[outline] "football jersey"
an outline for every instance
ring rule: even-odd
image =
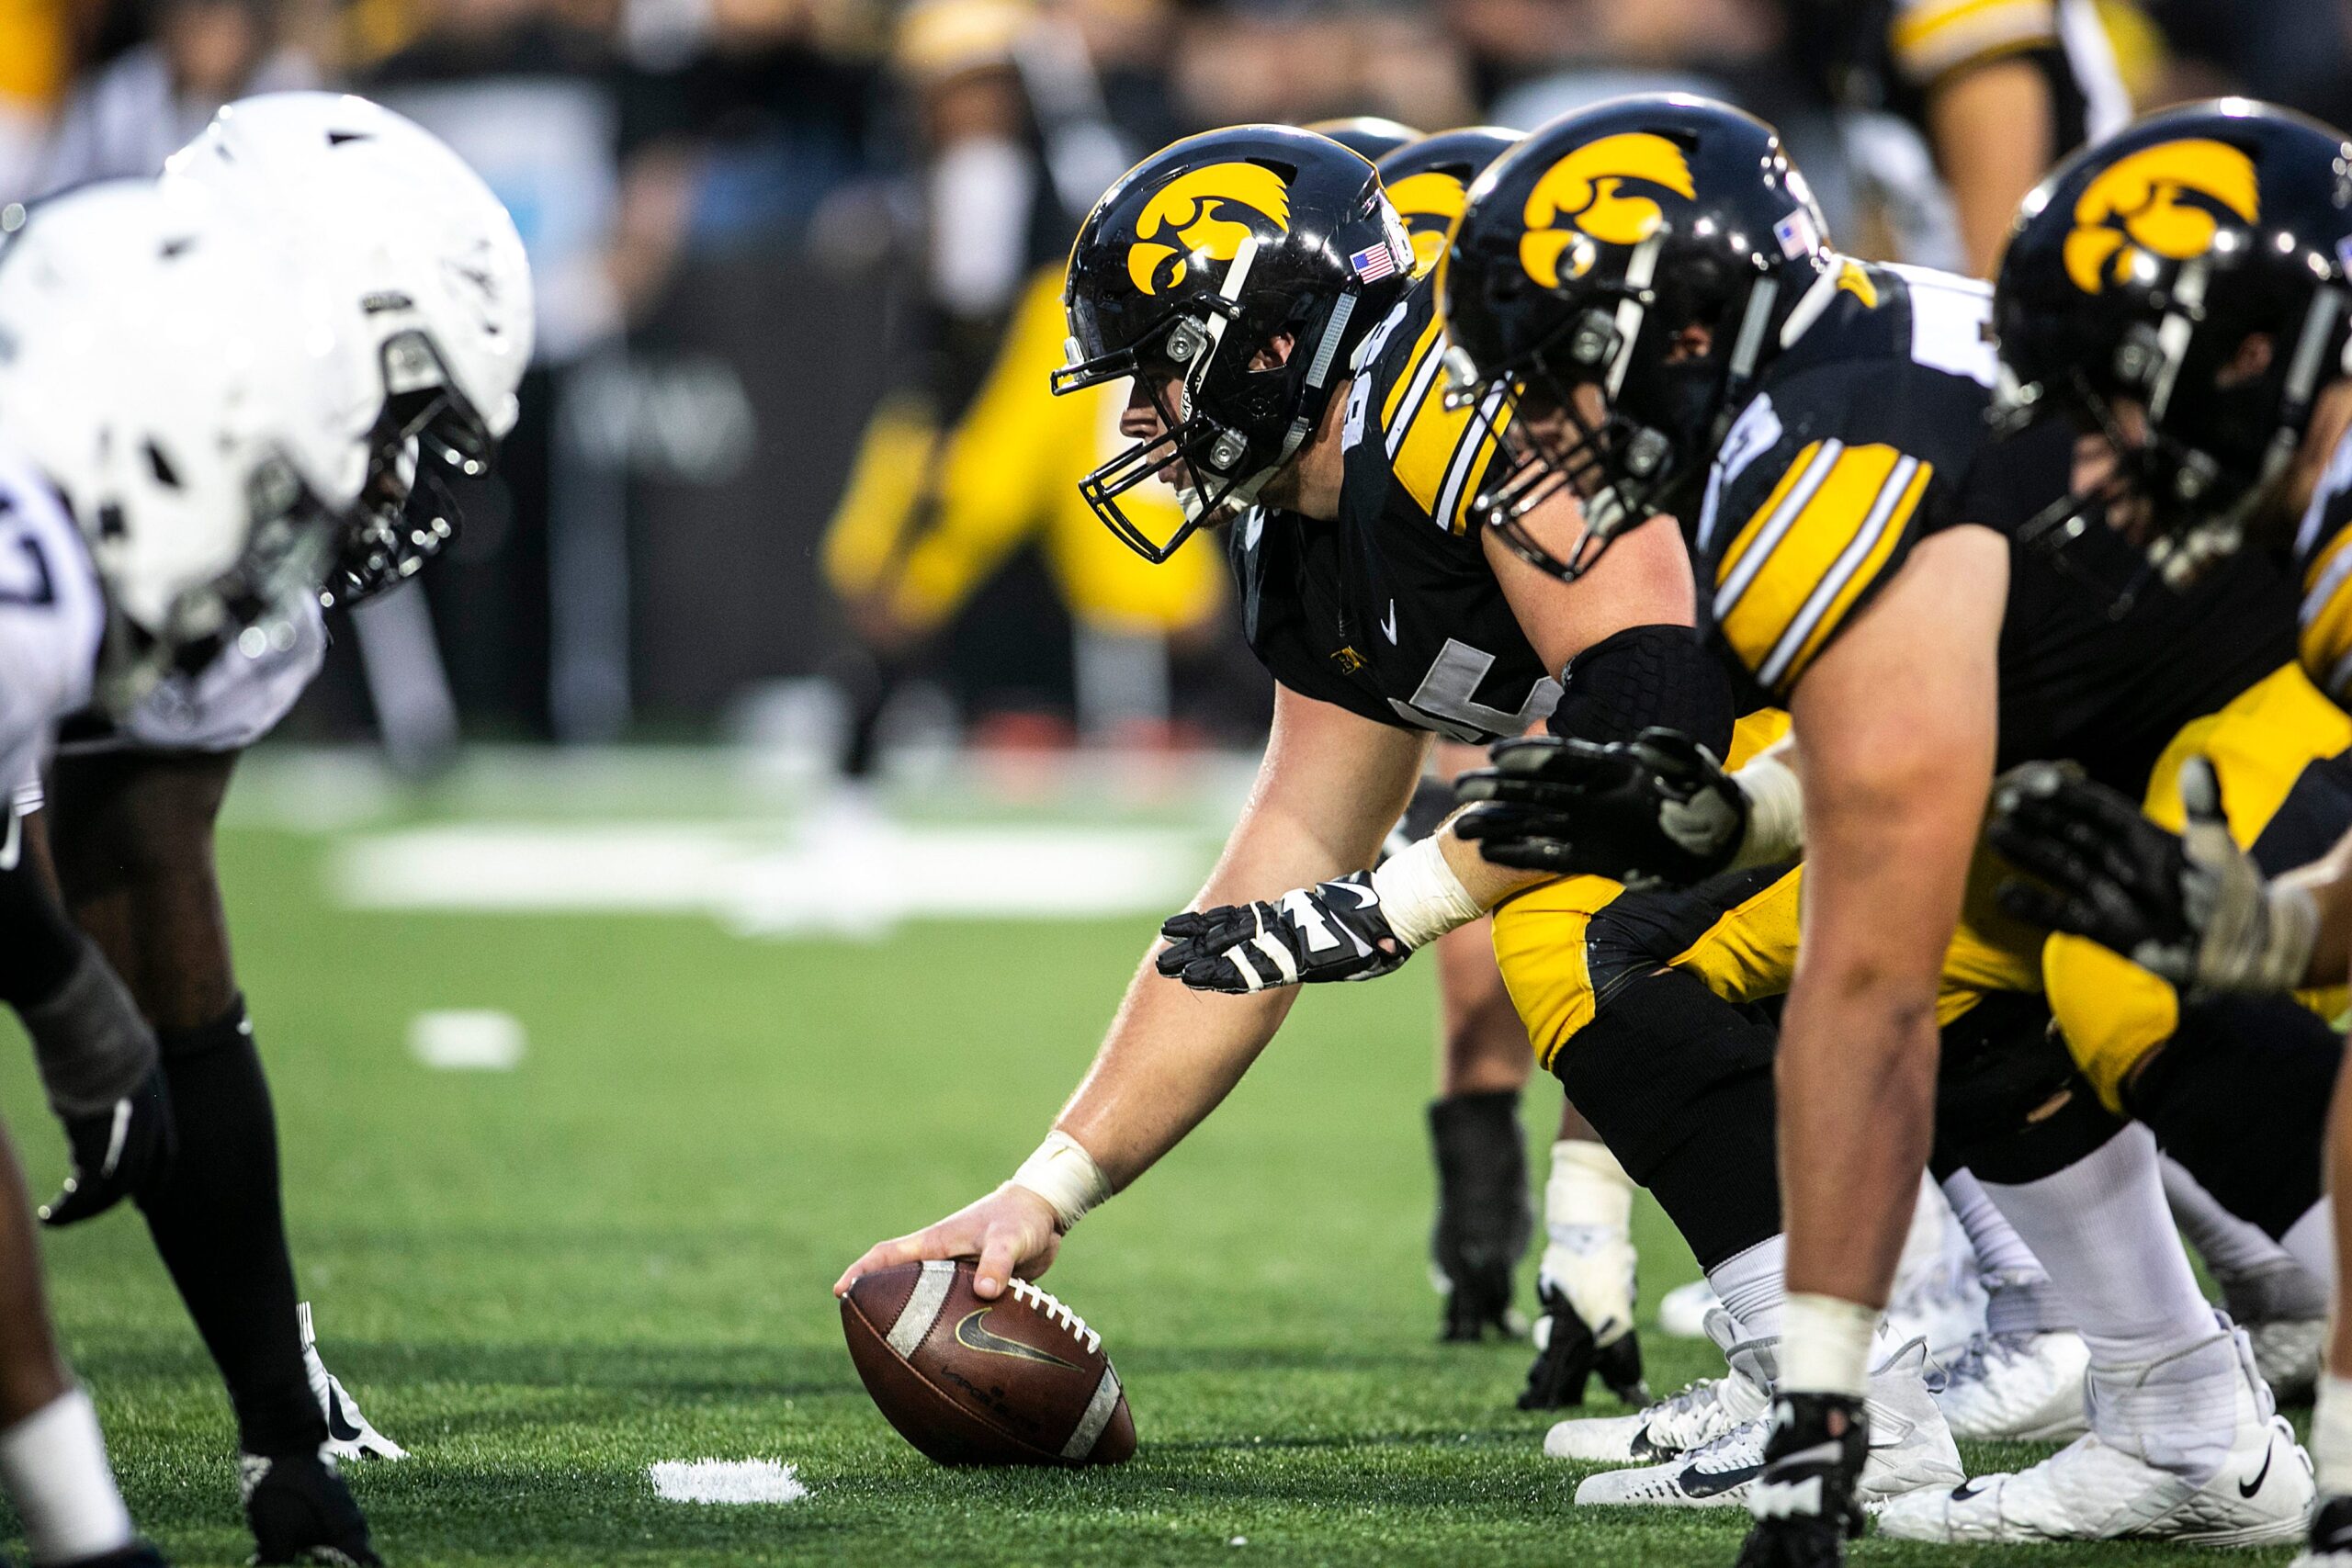
[[[57,721],[89,702],[105,620],[101,589],[80,533],[51,490],[29,466],[0,449],[0,785],[13,793],[36,781]]]
[[[1471,743],[1521,733],[1548,716],[1562,689],[1523,635],[1487,560],[1469,504],[1484,484],[1501,474],[1492,428],[1469,410],[1448,408],[1441,368],[1441,333],[1430,288],[1419,283],[1363,342],[1344,412],[1342,480],[1337,518],[1326,523],[1265,506],[1252,508],[1231,525],[1227,542],[1250,648],[1282,685],[1388,726],[1428,730]]]
[[[1792,338],[1733,425],[1710,475],[1696,546],[1718,641],[1738,671],[1780,700],[1897,570],[1920,537],[1967,523],[2010,536],[2067,491],[2072,433],[2055,422],[1996,445],[1986,419],[1995,368],[1986,286],[1944,274],[1848,263],[1828,276],[1792,317]],[[2109,599],[2033,547],[2013,547],[1999,650],[1999,766],[2037,759],[2077,761],[2094,776],[2134,793],[2181,725],[2228,702],[2292,658],[2293,587],[2275,561],[2249,553],[2181,595],[2151,585],[2119,619]],[[2092,550],[2130,551],[2104,534],[2079,542]]]
[[[221,752],[243,750],[266,736],[291,709],[322,666],[328,640],[322,612],[314,596],[305,595],[288,614],[229,644],[194,675],[168,673],[117,719],[89,714],[78,715],[61,738],[63,749],[75,751],[120,749]]]
[[[2301,520],[2295,543],[2295,557],[2301,576],[2297,651],[2305,671],[2314,683],[2340,705],[2352,707],[2352,432],[2339,443]]]

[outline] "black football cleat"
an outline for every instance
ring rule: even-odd
[[[300,1563],[331,1564],[342,1568],[379,1568],[382,1561],[374,1549],[368,1524],[330,1455],[323,1450],[267,1458],[248,1453],[240,1457],[240,1481],[244,1510],[257,1547],[253,1562],[261,1564]]]
[[[1856,1494],[1868,1447],[1861,1399],[1811,1393],[1782,1393],[1775,1398],[1769,1417],[1771,1428],[1763,1451],[1764,1467],[1749,1496],[1755,1521],[1736,1560],[1737,1568],[1839,1568],[1845,1541],[1861,1535],[1865,1518]]]
[[[1432,1102],[1429,1113],[1438,1179],[1438,1209],[1431,1245],[1435,1280],[1444,1301],[1442,1341],[1476,1342],[1491,1331],[1509,1338],[1523,1331],[1512,1303],[1516,1269],[1532,1236],[1533,1219],[1516,1092],[1496,1091],[1451,1096]]]
[[[1516,1405],[1525,1411],[1582,1406],[1589,1380],[1597,1374],[1614,1397],[1628,1404],[1647,1405],[1651,1397],[1645,1379],[1637,1336],[1629,1328],[1605,1347],[1598,1344],[1593,1331],[1558,1287],[1547,1279],[1538,1278],[1537,1293],[1543,1314],[1532,1331],[1538,1352]]]
[[[2352,1496],[2323,1496],[2313,1511],[2305,1551],[2294,1562],[2290,1568],[2352,1568]]]
[[[177,1144],[163,1072],[159,1066],[132,1092],[104,1111],[62,1119],[74,1168],[55,1199],[37,1211],[40,1221],[51,1228],[62,1228],[96,1217],[128,1198],[143,1198],[165,1181]]]

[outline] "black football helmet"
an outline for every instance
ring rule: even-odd
[[[1182,140],[1135,167],[1104,195],[1082,225],[1071,253],[1064,298],[1070,333],[1069,367],[1052,377],[1057,395],[1114,379],[1136,378],[1159,405],[1162,433],[1114,456],[1080,481],[1081,494],[1116,536],[1148,559],[1163,562],[1201,523],[1249,502],[1316,429],[1363,338],[1400,299],[1411,279],[1411,244],[1370,163],[1327,138],[1300,130],[1263,124],[1221,130]],[[1169,539],[1154,540],[1124,513],[1117,497],[1176,466],[1185,521]],[[1283,333],[1295,340],[1283,363],[1253,368],[1253,360]]]
[[[1423,138],[1425,133],[1394,119],[1378,116],[1363,115],[1308,122],[1302,128],[1334,140],[1368,161],[1375,163],[1401,147]]]
[[[1385,188],[1408,231],[1415,254],[1417,276],[1430,273],[1442,253],[1453,223],[1464,208],[1468,187],[1487,166],[1520,140],[1521,132],[1494,127],[1471,127],[1438,132],[1406,144],[1375,160]]]
[[[1612,538],[1655,515],[1686,512],[1781,321],[1829,264],[1826,225],[1807,186],[1768,124],[1726,105],[1681,94],[1617,97],[1548,123],[1498,159],[1474,185],[1435,278],[1448,334],[1450,397],[1471,404],[1497,433],[1513,468],[1474,504],[1474,513],[1535,566],[1570,581],[1589,570]],[[1564,484],[1582,499],[1585,528],[1563,560],[1523,525],[1527,513]],[[1563,413],[1577,434],[1563,450],[1546,451],[1521,427],[1532,410]],[[1685,333],[1694,326],[1709,333],[1704,350],[1690,353]],[[1575,400],[1588,387],[1598,393],[1598,415]]]
[[[2277,502],[2321,388],[2347,373],[2347,259],[2352,259],[2352,141],[2322,123],[2274,107],[2229,98],[2153,115],[2066,161],[2024,201],[1999,268],[1993,312],[2003,367],[1995,419],[2007,434],[2055,416],[2108,439],[2119,460],[2113,477],[2095,491],[2067,496],[2033,518],[2018,537],[2071,563],[2074,541],[2115,518],[2118,502],[2132,502],[2130,536],[2147,559],[2139,575],[2185,588],[2212,561],[2233,551]],[[2119,586],[2119,614],[2139,581]]]

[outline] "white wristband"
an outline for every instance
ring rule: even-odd
[[[1430,835],[1385,861],[1371,875],[1372,886],[1379,897],[1382,911],[1392,931],[1409,952],[1452,931],[1480,918],[1487,912],[1469,894],[1445,858],[1440,836]]]
[[[1066,1234],[1091,1209],[1112,1196],[1112,1185],[1085,1148],[1069,1135],[1057,1129],[1023,1162],[1011,1179],[1046,1201],[1056,1212],[1059,1230]]]
[[[1770,751],[1754,759],[1731,776],[1747,800],[1748,818],[1745,835],[1726,870],[1744,870],[1796,859],[1804,851],[1803,788],[1796,772]]]

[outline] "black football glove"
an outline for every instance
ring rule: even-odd
[[[144,1198],[164,1181],[177,1145],[163,1071],[160,1066],[152,1070],[131,1093],[103,1111],[62,1118],[74,1167],[55,1199],[37,1211],[40,1221],[51,1228],[62,1228],[97,1216],[127,1198]]]
[[[1747,798],[1708,750],[1678,731],[1652,728],[1630,741],[1603,744],[1546,737],[1505,739],[1491,748],[1492,767],[1464,773],[1456,784],[1456,797],[1472,805],[1455,821],[1454,831],[1477,843],[1487,861],[1519,869],[1608,876],[1635,886],[1691,885],[1728,867],[1745,837],[1749,815]]]
[[[1161,934],[1169,943],[1155,958],[1159,972],[1197,990],[1242,995],[1294,984],[1366,980],[1391,973],[1404,963],[1411,951],[1391,931],[1369,873],[1360,872],[1285,894],[1282,899],[1180,914],[1164,922]]]
[[[2185,832],[2175,835],[2142,815],[2136,803],[2061,764],[2031,763],[2006,774],[1996,789],[1988,836],[2001,854],[2035,881],[2006,881],[1998,892],[2003,907],[2019,919],[2092,940],[2177,985],[2214,991],[2280,991],[2301,985],[2316,935],[2317,916],[2307,894],[2272,886],[2231,836],[2211,761],[2194,756],[2182,764],[2179,784],[2185,810]]]

